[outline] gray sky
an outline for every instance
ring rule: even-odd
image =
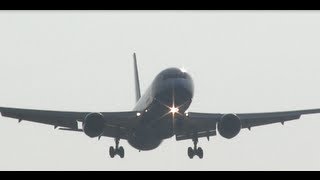
[[[295,110],[320,107],[320,52],[320,11],[127,11],[0,11],[0,106],[54,110],[91,111],[112,111],[131,110],[134,105],[134,91],[132,53],[137,52],[142,92],[144,91],[158,73],[165,68],[173,66],[186,68],[192,75],[195,85],[195,97],[189,111],[224,113],[231,112],[239,113]],[[165,141],[155,150],[140,153],[125,141],[120,141],[126,152],[125,159],[109,158],[108,151],[109,146],[114,144],[114,140],[109,138],[91,139],[84,134],[54,130],[52,126],[42,125],[24,121],[19,125],[16,120],[0,117],[0,170],[320,170],[320,114],[302,116],[300,120],[289,122],[284,125],[277,124],[242,130],[239,135],[229,141],[218,135],[214,137],[208,142],[205,138],[200,140],[199,144],[204,150],[204,159],[200,160],[196,157],[190,161],[187,155],[187,148],[193,144],[191,140],[176,142],[174,137]]]

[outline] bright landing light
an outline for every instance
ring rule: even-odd
[[[170,112],[173,114],[178,113],[179,112],[179,108],[177,108],[173,106],[173,107],[170,108]]]

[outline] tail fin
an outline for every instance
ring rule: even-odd
[[[136,102],[140,99],[141,95],[140,90],[140,85],[139,80],[138,69],[137,64],[136,55],[134,52],[133,56],[134,60],[134,70],[135,86],[136,98]]]

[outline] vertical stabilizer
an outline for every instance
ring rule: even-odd
[[[140,98],[141,97],[140,88],[139,78],[138,71],[136,56],[135,52],[133,55],[134,61],[134,71],[135,85],[136,101],[137,102]]]

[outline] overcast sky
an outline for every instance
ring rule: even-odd
[[[134,89],[132,53],[137,53],[142,93],[147,88],[157,73],[168,67],[185,67],[192,76],[195,84],[195,95],[189,111],[220,113],[240,113],[294,110],[320,107],[320,11],[314,11],[77,11],[0,11],[0,106],[37,109],[79,111],[113,111],[132,110],[135,99]],[[111,159],[108,153],[109,146],[114,144],[114,139],[103,137],[99,142],[97,138],[91,139],[82,133],[58,131],[51,126],[23,121],[20,125],[15,119],[0,117],[0,170],[320,170],[320,114],[302,116],[299,120],[289,122],[284,125],[276,124],[243,130],[235,138],[228,140],[218,135],[209,140],[201,138],[199,144],[204,150],[204,159],[200,160],[196,157],[191,161],[187,155],[187,148],[193,145],[191,140],[176,142],[174,137],[163,142],[160,147],[152,151],[139,152],[123,140],[119,142],[125,149],[126,156],[123,160],[118,157]]]

